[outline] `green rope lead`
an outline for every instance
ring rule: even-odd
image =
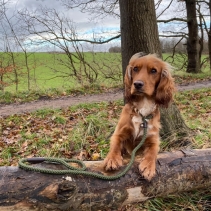
[[[135,155],[137,151],[143,144],[146,138],[147,130],[147,119],[149,119],[152,117],[149,115],[146,117],[142,117],[143,122],[142,126],[144,130],[142,139],[140,143],[136,146],[132,152],[130,161],[124,170],[118,174],[111,176],[107,176],[105,175],[92,172],[84,171],[86,170],[86,166],[85,165],[82,161],[73,159],[69,159],[49,158],[51,157],[43,158],[34,158],[39,160],[37,162],[39,162],[46,161],[58,163],[62,164],[68,168],[67,170],[55,170],[43,168],[35,167],[25,164],[25,162],[30,162],[30,160],[33,162],[33,158],[23,159],[19,160],[19,167],[23,169],[33,171],[50,174],[68,174],[81,175],[94,177],[105,180],[115,180],[121,177],[127,173],[127,172],[131,167],[135,159]],[[67,162],[78,163],[82,167],[78,168],[69,165]]]

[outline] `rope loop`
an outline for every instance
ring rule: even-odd
[[[135,155],[136,153],[140,148],[143,144],[146,139],[147,131],[147,127],[143,127],[144,132],[142,138],[142,139],[139,144],[135,147],[131,154],[131,158],[130,161],[123,171],[115,175],[109,176],[93,172],[86,171],[86,167],[84,163],[82,161],[74,159],[67,159],[55,158],[47,157],[41,158],[43,157],[25,158],[19,160],[19,167],[25,170],[33,171],[42,173],[51,174],[58,174],[56,175],[69,174],[80,175],[89,176],[105,180],[114,180],[118,179],[126,174],[131,167],[135,159]],[[59,170],[49,169],[38,167],[36,167],[26,164],[27,162],[30,163],[37,163],[44,162],[55,163],[64,165],[68,169],[64,170]],[[153,115],[149,115],[145,117],[142,116],[143,124],[147,126],[147,120],[148,120],[153,117],[151,116]],[[69,163],[76,163],[80,166],[79,168],[71,166]]]

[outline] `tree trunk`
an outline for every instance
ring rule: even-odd
[[[197,8],[199,22],[198,26],[200,33],[200,38],[198,38],[198,44],[199,42],[198,49],[199,55],[199,59],[200,71],[203,64],[200,60],[201,60],[202,55],[204,48],[204,31],[205,26],[203,22],[203,16],[201,12],[201,7],[199,3],[197,3],[198,9]]]
[[[188,32],[187,47],[188,61],[187,72],[193,73],[197,73],[200,72],[200,65],[199,46],[198,27],[197,21],[196,10],[196,0],[185,0],[186,5],[187,17]]]
[[[209,0],[209,7],[210,21],[210,26],[208,36],[208,45],[209,55],[210,69],[211,71],[211,0]]]
[[[180,151],[172,153],[162,153],[158,155],[157,168],[157,173],[151,182],[144,180],[139,174],[137,166],[141,158],[137,157],[136,161],[131,169],[126,175],[117,180],[111,181],[106,181],[89,177],[69,175],[55,175],[38,173],[29,171],[25,171],[16,167],[0,167],[0,211],[7,211],[40,210],[44,211],[49,210],[64,210],[79,211],[88,210],[92,211],[115,210],[125,205],[137,202],[142,202],[151,198],[158,197],[166,197],[171,194],[203,188],[208,188],[211,184],[211,149],[206,149],[202,150]],[[102,161],[86,162],[87,167],[93,171],[102,171]],[[43,167],[47,166],[51,168],[61,169],[61,165],[39,163]]]
[[[160,132],[161,138],[161,139],[167,143],[168,144],[164,144],[164,149],[166,149],[170,147],[174,147],[179,146],[177,147],[185,146],[191,143],[191,138],[190,133],[191,135],[191,129],[189,128],[188,127],[185,122],[181,115],[179,110],[175,103],[172,103],[167,110],[166,108],[160,108],[161,115],[161,119],[162,127]]]
[[[121,43],[122,57],[122,63],[123,75],[124,75],[128,62],[132,55],[138,52],[153,53],[157,53],[161,58],[161,49],[159,39],[158,29],[156,21],[156,16],[155,9],[154,0],[119,0],[120,12]]]

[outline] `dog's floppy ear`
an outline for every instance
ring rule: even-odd
[[[169,103],[173,100],[173,94],[175,90],[174,80],[173,79],[171,75],[169,70],[167,69],[163,69],[165,70],[162,70],[160,81],[156,90],[155,101],[157,105],[165,107],[168,107]]]
[[[132,78],[132,66],[130,65],[128,65],[126,69],[124,80],[125,90],[125,98],[126,102],[129,101],[131,94]]]

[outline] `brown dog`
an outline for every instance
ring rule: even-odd
[[[104,161],[104,166],[106,170],[115,170],[123,165],[122,150],[125,148],[130,154],[140,141],[141,141],[143,133],[142,116],[147,116],[151,114],[152,118],[148,120],[147,135],[145,142],[140,151],[143,153],[143,158],[139,166],[139,170],[146,180],[151,180],[155,174],[156,164],[156,160],[159,149],[159,143],[160,117],[159,106],[169,107],[168,106],[173,97],[173,93],[175,88],[173,79],[170,74],[171,66],[157,57],[158,56],[152,54],[146,55],[142,53],[138,53],[132,56],[127,67],[125,77],[125,98],[127,102],[122,111],[119,121],[111,138],[110,146],[110,150]]]

